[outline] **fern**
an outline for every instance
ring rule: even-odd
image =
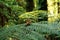
[[[9,40],[9,38],[12,38],[12,40],[16,39],[17,40],[46,40],[46,38],[44,36],[47,34],[56,34],[60,36],[60,30],[58,29],[59,27],[60,29],[59,24],[53,23],[55,24],[42,24],[36,23],[32,23],[31,25],[26,27],[25,24],[17,25],[10,26],[12,25],[8,26],[10,27],[5,27],[0,29],[0,40]]]

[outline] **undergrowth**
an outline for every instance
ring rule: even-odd
[[[25,24],[13,25],[12,27],[11,25],[8,27],[6,27],[0,28],[0,40],[11,40],[9,39],[14,40],[47,40],[45,37],[45,35],[53,34],[57,34],[60,38],[60,24],[55,23],[47,24],[49,23],[41,24],[40,22],[38,23],[33,23],[29,26],[25,26]],[[59,40],[60,40],[60,39],[59,38]]]

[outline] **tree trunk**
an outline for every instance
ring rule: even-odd
[[[59,0],[47,0],[48,8],[48,22],[51,22],[49,23],[54,22],[59,18],[57,18],[58,14],[58,8],[57,1]]]
[[[58,12],[60,15],[60,0],[58,2]]]

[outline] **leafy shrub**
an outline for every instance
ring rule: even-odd
[[[19,18],[24,20],[28,19],[28,18],[32,20],[32,22],[38,22],[39,19],[40,21],[47,20],[47,12],[46,11],[38,10],[37,11],[27,12],[20,15]],[[41,20],[41,19],[42,19],[43,20]]]
[[[19,21],[19,18],[18,17],[21,14],[25,12],[25,9],[17,4],[15,4],[15,5],[13,4],[15,2],[15,0],[12,0],[12,1],[7,1],[7,0],[0,0],[0,16],[2,13],[3,17],[2,18],[4,17],[4,19],[3,20],[5,21],[3,22],[5,26],[6,23],[5,23],[6,21],[5,19],[7,18],[8,20],[7,24],[11,24],[12,23],[13,24],[14,23],[14,24],[18,24]],[[2,21],[0,20],[0,22]],[[1,19],[1,17],[0,18]],[[7,17],[5,18],[5,17]],[[3,9],[2,9],[3,8]]]

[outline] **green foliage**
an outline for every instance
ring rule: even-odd
[[[15,25],[11,26],[11,25],[8,27],[6,27],[0,28],[0,40],[9,40],[11,38],[14,40],[14,39],[19,40],[45,40],[47,39],[43,36],[50,34],[56,34],[60,36],[60,25],[59,27],[60,24],[55,23],[51,24],[46,24],[36,23],[32,23],[31,25],[26,27],[25,24],[17,25]]]
[[[19,6],[17,2],[15,1],[17,0],[9,0],[11,1],[5,0],[0,0],[0,14],[2,14],[4,18],[5,15],[7,17],[2,20],[7,19],[6,18],[8,19],[8,23],[6,24],[10,24],[8,25],[15,23],[13,24],[18,24],[19,19],[18,16],[23,13],[25,13],[25,9],[21,6]],[[7,20],[3,21],[5,22]],[[17,4],[14,4],[15,3]],[[1,6],[2,6],[2,7],[1,8]],[[3,8],[3,9],[2,10],[2,8]],[[0,18],[1,19],[1,16]],[[1,20],[0,20],[0,21],[1,21]]]
[[[14,5],[10,8],[12,8],[11,16],[10,17],[11,21],[15,24],[18,24],[19,22],[19,18],[17,17],[23,13],[25,13],[25,10],[21,7],[17,5]]]
[[[1,21],[2,21],[2,23],[5,23],[4,25],[6,26],[2,27],[0,26],[0,40],[48,40],[45,38],[45,35],[56,34],[60,37],[60,23],[58,23],[56,22],[56,23],[51,23],[51,24],[48,24],[48,22],[47,21],[45,21],[47,19],[47,11],[44,11],[44,10],[37,10],[38,9],[42,8],[42,7],[46,7],[43,5],[45,0],[39,0],[38,2],[37,0],[33,0],[36,1],[37,4],[37,6],[36,6],[36,11],[26,12],[26,6],[28,6],[28,5],[26,5],[27,2],[23,0],[20,1],[16,1],[16,0],[0,0],[0,14],[2,14],[0,15],[0,23],[1,23]],[[21,24],[21,23],[25,23],[25,20],[28,19],[28,18],[31,19],[32,22],[34,22],[34,23],[31,23],[31,25],[30,26],[26,26],[26,24]],[[60,18],[59,15],[58,18]],[[41,21],[41,18],[43,21]],[[40,23],[39,21],[41,21]],[[5,23],[6,21],[7,23]],[[37,24],[36,22],[38,22]],[[18,23],[19,25],[17,25]],[[7,20],[8,20],[8,23]],[[2,5],[2,7],[1,6]],[[32,5],[32,6],[34,6]],[[2,15],[4,15],[2,16]],[[4,18],[2,19],[2,18]],[[39,19],[39,21],[38,20]],[[3,21],[5,21],[3,22]],[[28,8],[29,9],[29,8]],[[43,8],[44,9],[44,8]],[[60,19],[59,19],[60,20]],[[2,21],[3,20],[3,21]],[[1,24],[0,24],[1,25]],[[60,39],[59,40],[60,40]]]
[[[40,10],[36,10],[38,11],[27,12],[23,14],[22,14],[18,17],[23,21],[24,21],[29,18],[30,20],[31,18],[32,22],[38,22],[38,19],[42,19],[45,20],[45,17],[47,19],[48,18],[47,15],[47,11]],[[40,20],[40,21],[41,21],[42,20]]]
[[[29,4],[27,5],[28,2],[24,0],[18,1],[17,0],[0,0],[1,5],[0,6],[1,6],[2,4],[5,4],[3,5],[4,7],[3,9],[0,9],[0,11],[2,13],[2,15],[6,16],[8,20],[8,23],[6,23],[10,25],[10,24],[19,24],[19,23],[24,23],[24,22],[27,18],[30,18],[32,20],[32,22],[37,22],[38,21],[38,16],[40,16],[41,15],[44,20],[44,18],[46,14],[44,14],[45,12],[47,13],[46,11],[38,11],[38,10],[37,11],[32,11],[32,12],[26,12],[26,6],[28,6]],[[41,0],[41,2],[40,1],[39,2],[37,2],[38,5],[41,4],[41,2],[43,2],[43,0]],[[24,18],[21,17],[20,18],[18,16],[23,16]],[[39,7],[41,7],[39,6]],[[1,7],[0,7],[1,8]],[[1,18],[0,19],[1,19]],[[0,21],[1,21],[1,20]]]

